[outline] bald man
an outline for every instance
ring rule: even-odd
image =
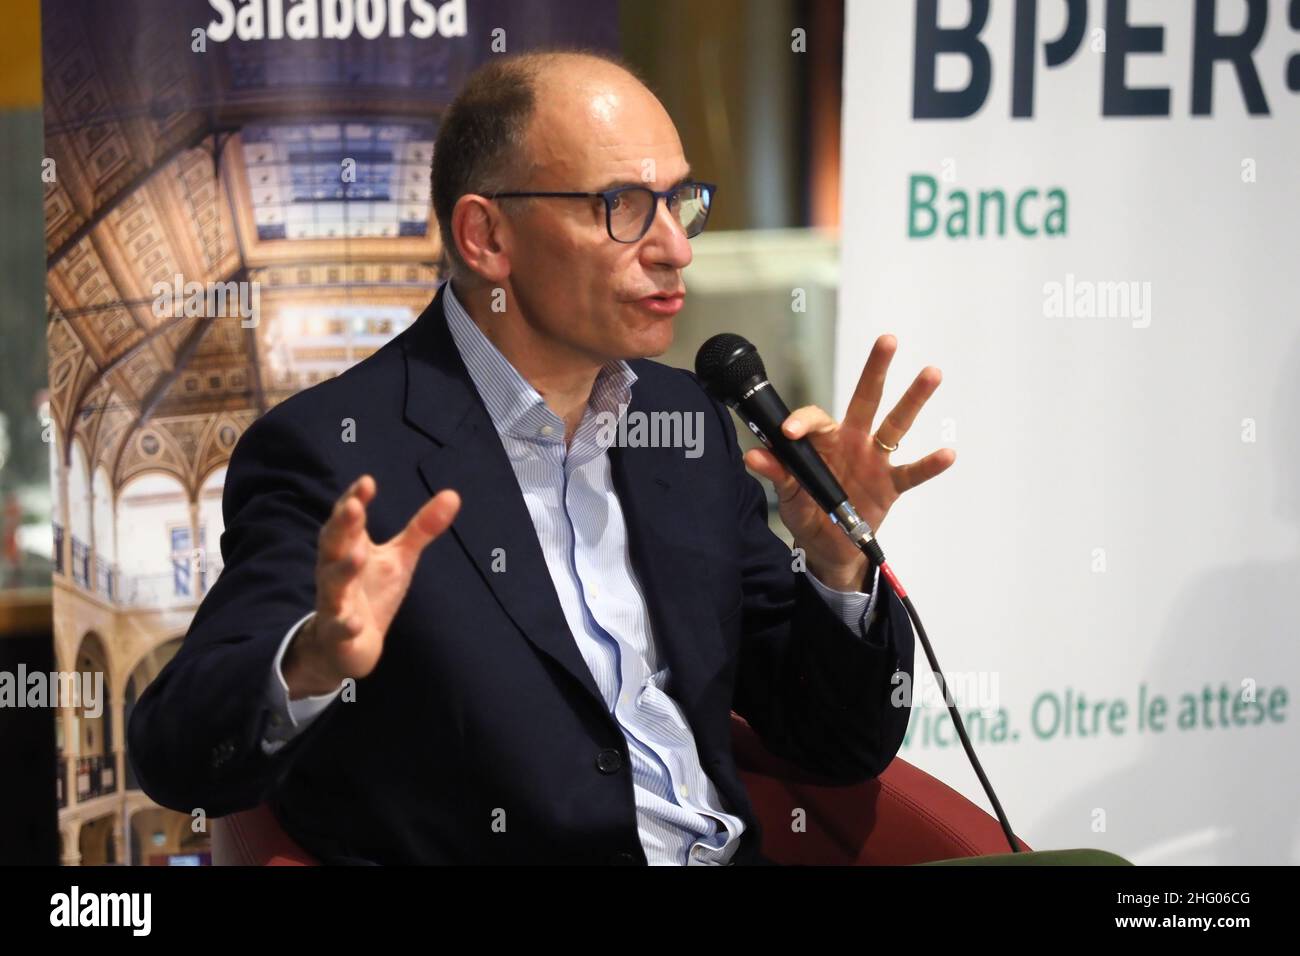
[[[764,449],[741,454],[730,415],[690,373],[648,360],[670,347],[694,237],[705,227],[715,188],[690,169],[673,122],[655,96],[625,67],[598,54],[540,53],[494,60],[471,77],[442,120],[433,163],[433,202],[452,275],[413,326],[359,365],[282,403],[246,430],[229,464],[224,496],[223,572],[199,609],[181,649],[141,697],[130,723],[130,751],[145,792],[167,807],[219,816],[268,802],[286,832],[320,861],[344,863],[629,863],[714,865],[763,862],[758,825],[732,756],[733,713],[747,721],[769,750],[832,782],[855,783],[879,774],[897,753],[910,715],[890,694],[913,665],[913,635],[904,609],[861,555]],[[877,529],[898,495],[951,465],[950,449],[898,467],[888,457],[940,380],[928,367],[873,432],[894,339],[877,340],[843,422],[812,406],[795,410],[783,427],[790,436],[809,435],[869,524]],[[636,423],[660,413],[695,427],[689,446],[626,440]],[[764,490],[745,465],[774,483],[799,556],[768,529]]]

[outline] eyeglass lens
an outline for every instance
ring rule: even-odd
[[[612,198],[609,213],[609,223],[613,239],[625,242],[636,242],[648,230],[653,219],[656,197],[648,188],[634,187],[622,191]],[[709,193],[701,186],[688,184],[681,187],[668,198],[670,211],[676,215],[689,239],[703,231],[709,212]]]

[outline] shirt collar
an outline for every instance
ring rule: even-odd
[[[562,419],[548,407],[541,396],[487,337],[469,315],[454,293],[451,280],[444,282],[444,311],[453,340],[498,432],[520,438],[564,441],[565,425]],[[608,362],[597,375],[588,404],[588,412],[607,413],[620,416],[630,402],[631,387],[638,377],[625,360]],[[589,414],[585,413],[577,438],[587,431]]]

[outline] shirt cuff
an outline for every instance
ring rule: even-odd
[[[261,743],[264,753],[272,755],[286,745],[309,725],[342,691],[343,682],[331,693],[290,700],[288,687],[282,672],[282,660],[289,646],[299,629],[313,616],[313,612],[307,614],[292,626],[282,641],[272,664],[267,693],[271,713]]]
[[[830,610],[838,616],[848,628],[866,642],[868,632],[875,619],[879,586],[879,567],[875,567],[873,574],[870,593],[834,590],[820,581],[810,569],[804,572],[817,592],[826,603]]]

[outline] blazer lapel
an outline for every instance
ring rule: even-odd
[[[441,291],[417,323],[407,344],[406,416],[409,423],[439,443],[418,462],[420,474],[431,494],[449,486],[460,494],[463,504],[450,530],[502,606],[527,639],[579,683],[605,711],[604,701],[567,623],[509,459],[452,338],[444,317]],[[502,548],[507,563],[504,573],[492,570],[495,551]]]
[[[656,642],[671,668],[670,692],[692,719],[701,695],[726,659],[718,623],[710,611],[714,603],[704,586],[703,564],[710,560],[707,542],[699,540],[693,532],[703,524],[695,518],[698,505],[690,488],[682,449],[666,447],[614,447],[610,449],[612,473],[626,523],[632,562],[645,593]],[[628,412],[671,409],[670,397],[653,396],[644,378],[634,386]]]

